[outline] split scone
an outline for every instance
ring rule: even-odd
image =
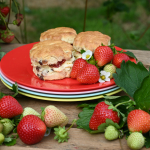
[[[55,80],[62,79],[68,77],[70,77],[70,73],[73,65],[74,57],[72,54],[72,52],[73,46],[66,42],[59,40],[60,41],[52,40],[48,40],[46,41],[40,42],[34,45],[32,49],[30,51],[30,57],[33,68],[33,71],[36,76],[42,80]]]
[[[58,28],[50,29],[48,30],[42,33],[41,32],[40,41],[51,40],[61,40],[71,44],[73,44],[74,38],[75,38],[77,34],[76,32],[73,28],[65,27],[56,27]]]
[[[110,42],[111,38],[107,35],[100,33],[102,32],[96,31],[87,31],[85,32],[80,32],[75,38],[73,44],[74,54],[76,58],[80,58],[82,56],[80,52],[82,51],[80,50],[91,50],[94,54],[94,52],[97,47],[102,45],[102,44],[106,46],[110,45]]]

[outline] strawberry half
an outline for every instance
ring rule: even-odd
[[[21,106],[17,100],[11,96],[5,96],[1,98],[0,101],[0,117],[5,118],[12,118],[18,115],[22,114],[23,110],[22,106]]]
[[[127,120],[128,127],[129,131],[133,132],[138,131],[136,132],[141,131],[143,132],[141,133],[145,133],[149,131],[150,129],[150,115],[146,112],[145,111],[136,109],[136,110],[131,111],[128,115]]]
[[[94,53],[94,57],[97,62],[98,66],[102,67],[103,66],[108,63],[113,59],[113,52],[111,48],[107,46],[100,46],[98,47],[97,47]]]
[[[90,120],[89,125],[90,129],[95,130],[97,130],[99,125],[102,125],[100,124],[105,123],[107,118],[112,120],[113,122],[118,123],[119,123],[120,119],[120,117],[118,115],[117,111],[115,111],[112,109],[108,109],[109,105],[107,105],[104,101],[99,103],[98,103],[95,108],[92,116]]]
[[[86,63],[88,64],[85,64],[81,70],[79,72],[77,76],[77,80],[81,83],[86,84],[92,84],[98,82],[99,78],[100,78],[100,74],[98,68],[94,65],[90,64]]]
[[[86,60],[85,60],[81,58],[80,58],[76,60],[75,61],[72,68],[70,76],[72,78],[77,78],[77,75],[82,67],[86,64],[87,64]]]

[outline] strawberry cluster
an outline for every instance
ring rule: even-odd
[[[0,146],[1,144],[10,145],[8,146],[13,145],[16,143],[16,136],[12,138],[13,137],[8,135],[16,130],[18,135],[22,141],[23,142],[28,145],[35,144],[39,142],[43,139],[44,136],[48,136],[50,133],[51,128],[54,128],[55,134],[56,135],[54,139],[58,140],[59,143],[67,141],[69,137],[67,132],[72,126],[66,130],[65,131],[65,127],[68,122],[68,117],[60,110],[54,106],[50,105],[44,108],[42,108],[42,110],[41,114],[37,112],[37,111],[30,107],[25,107],[23,110],[23,108],[20,104],[13,96],[15,96],[18,92],[16,84],[14,86],[13,84],[15,91],[16,89],[16,93],[12,96],[3,94],[1,92],[0,107]],[[76,121],[75,119],[73,123],[77,122]]]
[[[14,39],[15,37],[14,33],[10,30],[8,26],[10,17],[11,7],[11,3],[10,1],[10,5],[9,5],[4,2],[0,2],[0,38],[3,42],[7,43],[11,43]],[[15,20],[13,22],[14,25],[20,26],[21,23],[24,17],[20,12],[20,9],[18,3],[16,1],[12,1],[14,4],[15,2],[16,10],[18,11],[17,14],[15,10]],[[11,10],[14,11],[14,9]]]
[[[113,73],[117,72],[116,71],[116,68],[120,68],[121,67],[121,63],[124,61],[126,62],[130,60],[136,63],[136,61],[133,57],[133,54],[126,53],[126,51],[119,48],[119,50],[117,51],[114,45],[109,46],[105,46],[104,45],[97,47],[94,52],[94,54],[89,50],[85,51],[83,50],[81,51],[82,55],[82,58],[77,58],[79,59],[75,60],[70,76],[71,78],[76,79],[81,83],[86,84],[93,84],[99,82],[111,81],[109,80],[113,78]]]

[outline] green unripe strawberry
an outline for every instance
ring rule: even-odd
[[[0,145],[3,143],[5,138],[3,134],[1,132],[0,134]]]
[[[3,125],[0,121],[0,133],[1,133],[3,129]]]
[[[10,119],[5,118],[1,120],[0,121],[3,125],[3,129],[2,132],[4,135],[8,135],[14,128],[14,125]]]
[[[68,133],[65,129],[65,126],[61,127],[59,126],[58,128],[54,128],[54,131],[56,132],[54,132],[56,136],[55,135],[54,139],[58,140],[59,143],[63,142],[67,142],[69,138]]]
[[[113,73],[117,72],[116,71],[116,66],[112,64],[108,64],[106,65],[105,65],[103,70],[107,72],[110,72],[110,79],[114,78],[113,77]]]
[[[105,135],[104,133],[106,139],[109,140],[114,140],[118,138],[119,137],[119,133],[118,130],[113,126],[111,125],[107,127],[105,131]]]
[[[143,133],[138,132],[134,132],[130,134],[127,140],[127,144],[130,148],[134,150],[138,150],[142,148],[143,147],[145,143],[145,139],[143,135],[141,134]]]
[[[24,108],[24,110],[22,114],[23,116],[21,117],[23,117],[27,115],[31,115],[31,114],[39,117],[40,118],[41,117],[39,113],[32,108],[31,107],[28,107]]]

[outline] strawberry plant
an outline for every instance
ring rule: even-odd
[[[142,136],[146,137],[145,142],[145,147],[148,148],[150,147],[150,135],[149,137],[150,130],[149,125],[150,127],[150,110],[149,112],[150,106],[150,69],[148,71],[141,62],[136,63],[131,61],[126,61],[128,62],[123,61],[121,64],[121,68],[117,68],[115,73],[113,73],[114,80],[115,82],[128,96],[105,96],[104,94],[104,98],[99,99],[95,101],[78,105],[78,107],[79,107],[83,108],[81,112],[79,114],[79,119],[77,120],[77,124],[78,128],[80,128],[84,129],[90,133],[92,134],[99,133],[103,132],[104,133],[107,127],[111,125],[115,127],[119,134],[118,138],[121,138],[125,133],[127,137],[128,135],[129,137],[129,132],[142,132]],[[114,122],[112,118],[105,117],[106,120],[103,123],[99,124],[96,130],[91,129],[90,126],[90,122],[98,104],[105,101],[110,105],[108,108],[120,113],[120,121],[116,123]],[[99,120],[95,119],[95,121],[97,124]],[[103,111],[103,114],[107,113],[107,109],[105,113]],[[143,147],[144,144],[143,143],[142,146]]]
[[[12,30],[9,28],[9,24],[13,24],[19,26],[20,26],[20,25],[24,18],[24,15],[21,13],[20,6],[17,0],[10,0],[10,3],[8,4],[5,2],[4,1],[0,2],[0,38],[3,42],[7,43],[11,43],[15,38],[20,44],[20,42],[14,34]],[[10,23],[10,20],[11,12],[14,12],[15,14],[15,18],[12,23],[11,21]]]

